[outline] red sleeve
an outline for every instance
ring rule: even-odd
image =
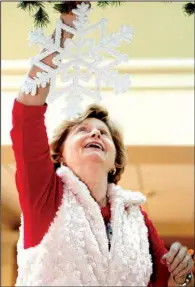
[[[59,204],[57,193],[59,190],[59,181],[54,169],[54,165],[51,161],[48,141],[44,119],[44,115],[48,105],[40,106],[27,106],[20,103],[15,100],[12,115],[12,128],[11,133],[12,145],[16,162],[16,185],[18,190],[20,203],[24,217],[24,244],[26,248],[38,244],[42,238],[54,216],[56,210]]]
[[[146,225],[148,229],[148,234],[150,246],[150,252],[152,257],[153,265],[153,273],[151,277],[150,284],[147,286],[156,287],[164,287],[168,286],[168,279],[170,274],[169,273],[168,269],[165,265],[161,263],[161,259],[164,254],[168,252],[164,245],[164,242],[161,240],[157,231],[151,220],[149,219],[147,214],[142,209],[142,212],[144,216]]]

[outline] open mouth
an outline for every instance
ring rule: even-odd
[[[104,149],[102,145],[102,144],[94,142],[88,144],[84,147],[87,148],[91,148],[98,149],[102,151],[104,151]]]

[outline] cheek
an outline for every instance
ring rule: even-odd
[[[113,148],[113,154],[112,152],[113,156],[113,160],[115,163],[116,155],[116,149],[114,145]]]
[[[113,142],[109,142],[108,147],[109,151],[109,155],[111,156],[109,156],[112,161],[115,162],[116,154],[116,150],[115,146]]]
[[[67,138],[64,144],[64,146],[62,154],[64,159],[67,160],[68,160],[70,156],[71,158],[75,156],[74,155],[76,156],[82,143],[81,139],[77,137],[70,137],[72,138]]]

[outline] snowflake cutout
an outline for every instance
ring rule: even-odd
[[[42,30],[32,32],[30,36],[30,44],[39,44],[41,49],[45,51],[33,58],[31,63],[41,68],[44,72],[38,74],[33,80],[27,77],[25,83],[22,87],[22,90],[35,95],[36,87],[42,86],[49,82],[51,86],[50,88],[49,99],[50,102],[65,95],[65,100],[66,104],[62,111],[66,118],[73,118],[79,114],[82,110],[81,105],[84,96],[93,97],[93,101],[97,103],[102,100],[100,89],[105,86],[113,89],[115,94],[122,93],[128,90],[130,83],[129,74],[120,75],[116,69],[118,65],[128,60],[128,56],[123,54],[116,50],[120,45],[122,41],[130,42],[133,35],[133,30],[128,26],[121,26],[118,32],[106,36],[106,29],[107,19],[102,19],[97,23],[93,25],[89,24],[88,16],[90,11],[88,4],[82,2],[72,11],[77,17],[73,23],[75,28],[70,27],[64,24],[59,20],[56,25],[56,34],[55,41],[50,37],[45,37]],[[41,60],[57,50],[58,54],[52,61],[59,67],[57,69],[53,69],[42,63]],[[67,39],[63,48],[59,47],[62,29],[74,35],[73,39]],[[87,34],[96,29],[100,29],[100,42],[96,44],[94,39],[87,38]],[[56,82],[58,75],[63,86],[59,91],[56,91]],[[108,55],[113,59],[110,61],[105,61],[104,54]],[[90,88],[88,83],[94,81],[93,86],[95,88]]]

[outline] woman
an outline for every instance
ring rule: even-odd
[[[146,200],[142,194],[123,190],[117,184],[124,170],[125,164],[124,146],[119,130],[110,122],[106,109],[93,105],[76,120],[63,123],[56,133],[51,145],[51,162],[50,153],[44,120],[44,115],[47,107],[45,103],[49,88],[49,84],[44,88],[38,88],[35,98],[20,92],[14,104],[13,113],[13,126],[11,134],[16,162],[16,183],[23,215],[18,246],[18,273],[17,286],[193,286],[194,279],[190,272],[192,268],[192,260],[185,247],[175,242],[167,253],[152,223],[139,206]],[[71,26],[75,16],[70,15],[62,15],[63,22]],[[52,61],[55,53],[45,58],[43,62],[51,67],[56,68]],[[33,66],[29,72],[28,76],[33,78],[40,69]],[[71,35],[63,33],[62,42]],[[53,165],[62,165],[56,172]]]

